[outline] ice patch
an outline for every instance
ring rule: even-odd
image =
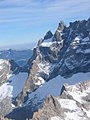
[[[38,77],[39,81],[38,79],[38,82],[34,83],[35,85],[39,85],[39,86],[45,83],[45,81],[42,77]]]
[[[77,108],[76,101],[68,99],[57,99],[59,102],[62,108],[73,110],[76,110]]]
[[[40,63],[38,64],[39,70],[39,72],[43,72],[47,74],[48,76],[50,69],[50,64],[48,63]]]
[[[44,42],[40,45],[43,47],[50,47],[52,44],[52,42]]]

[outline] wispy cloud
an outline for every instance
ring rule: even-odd
[[[53,31],[60,20],[64,20],[66,24],[67,23],[71,21],[73,21],[77,19],[86,19],[90,17],[90,0],[0,0],[0,40],[0,44],[8,43],[8,44],[12,43],[16,42],[16,38],[18,42],[21,38],[21,43],[22,41],[27,42],[31,40],[30,39],[34,40],[40,38],[40,36],[44,36],[43,35],[47,29],[53,29]],[[6,41],[8,40],[9,42]],[[25,41],[24,40],[25,38]],[[13,42],[12,41],[13,39]]]
[[[3,0],[3,1],[1,0],[0,3],[0,23],[7,23],[14,22],[27,21],[28,19],[28,23],[30,19],[35,21],[36,18],[37,20],[37,18],[42,21],[43,18],[47,18],[51,19],[60,18],[64,19],[68,17],[79,16],[81,15],[86,16],[86,15],[88,16],[87,14],[89,14],[90,8],[90,0],[77,0],[79,1],[71,0],[12,0],[14,1],[8,0]],[[85,13],[86,11],[86,14],[83,14]]]

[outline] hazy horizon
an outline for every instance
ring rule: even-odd
[[[0,50],[7,50],[11,49],[16,50],[24,50],[29,49],[33,50],[34,46],[35,48],[37,44],[37,42],[32,42],[34,43],[25,43],[21,44],[23,43],[19,44],[15,44],[3,46],[0,46]]]

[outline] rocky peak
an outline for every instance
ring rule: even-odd
[[[90,19],[86,20],[78,21],[76,21],[72,23],[71,22],[69,28],[71,28],[73,32],[71,33],[75,35],[72,36],[76,37],[76,36],[81,34],[83,38],[87,37],[88,36],[90,31],[89,32],[90,26]]]
[[[44,40],[50,39],[53,35],[51,31],[49,30],[44,37]]]
[[[84,24],[84,21],[77,21],[73,23],[68,27],[65,26],[63,22],[61,22],[50,42],[46,41],[42,41],[44,40],[42,38],[39,42],[40,44],[34,50],[33,55],[29,61],[28,60],[28,65],[29,75],[28,79],[24,87],[26,89],[23,89],[24,93],[25,93],[28,91],[32,91],[36,89],[46,81],[47,81],[57,76],[58,75],[60,75],[66,78],[71,77],[73,74],[81,72],[89,72],[90,70],[90,60],[89,62],[90,56],[90,42],[89,33],[85,38],[85,34],[84,32],[90,27],[88,26],[90,21],[88,19]],[[85,30],[81,29],[84,28],[85,28]],[[82,35],[83,35],[83,37],[79,36]],[[82,34],[82,30],[84,31]]]
[[[62,41],[62,37],[61,37],[64,29],[65,27],[64,22],[62,20],[59,24],[57,29],[54,35],[53,40],[53,41],[57,41],[58,42]]]
[[[58,30],[62,32],[63,31],[65,26],[64,21],[60,21],[60,22],[57,29]]]
[[[61,115],[60,119],[61,117],[62,119],[62,115],[61,114],[63,113],[61,109],[59,108],[61,107],[57,100],[57,99],[50,95],[48,96],[46,97],[48,98],[46,98],[42,108],[37,111],[39,112],[36,112],[31,120],[38,120],[36,119],[41,120],[50,120],[51,117],[57,115],[55,116],[60,116]]]

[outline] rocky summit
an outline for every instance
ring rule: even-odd
[[[63,21],[60,22],[58,27],[54,35],[50,38],[46,40],[47,39],[42,39],[42,42],[39,43],[36,48],[34,48],[33,56],[31,58],[28,62],[27,66],[29,66],[29,77],[23,90],[24,92],[24,94],[27,90],[32,91],[36,89],[46,81],[48,81],[53,78],[59,75],[65,78],[69,78],[70,77],[74,74],[81,72],[85,73],[90,71],[90,19],[87,20],[77,21],[70,23],[69,27],[66,27],[66,26]],[[27,86],[29,87],[26,87]]]
[[[77,21],[70,23],[68,27],[67,27],[63,21],[60,22],[54,34],[49,30],[44,37],[39,40],[37,45],[33,50],[33,54],[28,61],[24,66],[20,66],[13,60],[5,60],[1,59],[0,66],[0,116],[2,116],[6,118],[6,119],[23,120],[29,119],[32,120],[89,120],[90,118],[90,80],[90,25],[90,18],[86,20]]]

